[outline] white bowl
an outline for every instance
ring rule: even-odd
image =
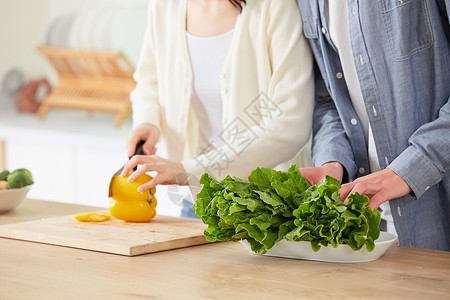
[[[9,211],[15,208],[26,198],[27,194],[31,188],[33,186],[31,185],[21,188],[4,190],[0,190],[0,213],[4,213]]]
[[[356,251],[352,250],[349,245],[341,244],[334,248],[330,245],[326,247],[322,246],[318,252],[314,252],[309,241],[297,241],[299,242],[282,240],[275,244],[273,248],[267,251],[264,255],[269,256],[320,261],[329,262],[348,263],[367,262],[375,260],[382,256],[393,243],[397,240],[397,236],[393,234],[385,232],[380,232],[380,237],[375,242],[375,248],[372,252],[368,252],[365,246],[360,250]],[[240,241],[247,249],[251,251],[250,245],[246,240]]]

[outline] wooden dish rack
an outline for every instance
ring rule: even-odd
[[[136,84],[132,77],[134,70],[133,66],[129,62],[121,53],[88,51],[82,51],[58,48],[39,46],[37,48],[40,53],[47,57],[50,62],[57,72],[59,77],[59,83],[54,87],[41,104],[37,113],[38,117],[42,119],[51,108],[75,109],[85,110],[89,112],[103,112],[116,114],[115,125],[120,126],[123,122],[131,113],[131,103],[129,99],[130,92],[133,90]]]

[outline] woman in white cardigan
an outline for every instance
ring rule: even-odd
[[[300,150],[308,145],[311,132],[313,108],[313,59],[307,42],[302,33],[302,20],[295,0],[149,0],[149,20],[137,68],[134,76],[137,85],[131,96],[133,108],[133,129],[127,143],[130,156],[134,153],[136,145],[140,140],[146,141],[143,147],[145,155],[133,157],[124,169],[123,175],[128,174],[134,166],[142,166],[130,176],[130,182],[146,172],[156,171],[157,175],[149,182],[139,187],[140,192],[161,184],[175,184],[199,187],[199,179],[202,174],[208,172],[217,179],[230,175],[245,179],[255,167],[285,168],[298,161]],[[155,145],[161,136],[166,144],[168,159],[155,155]],[[307,158],[299,163],[308,164]]]

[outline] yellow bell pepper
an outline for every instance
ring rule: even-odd
[[[107,212],[93,212],[91,213],[87,213],[74,216],[76,219],[82,222],[103,222],[111,218],[111,215]]]
[[[129,183],[127,180],[129,176],[116,176],[112,179],[111,188],[111,192],[112,196],[110,200],[109,209],[112,216],[119,219],[131,222],[147,222],[155,217],[157,201],[154,195],[155,193],[155,188],[151,189],[151,191],[139,192],[136,190],[140,185],[144,184],[153,179],[150,175],[144,174],[133,182]]]

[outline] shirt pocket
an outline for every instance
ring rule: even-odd
[[[426,0],[378,0],[378,2],[389,44],[394,60],[400,61],[408,59],[414,54],[429,48],[433,45],[433,38]]]
[[[303,31],[306,38],[311,39],[318,39],[318,33],[317,20],[314,18],[311,18],[303,20]]]

